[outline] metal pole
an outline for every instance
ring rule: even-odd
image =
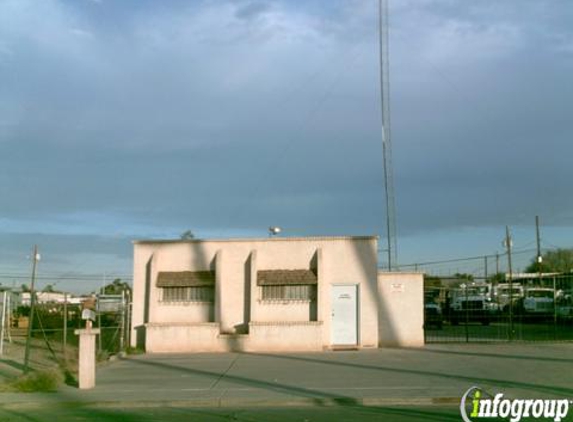
[[[37,266],[37,262],[39,259],[39,257],[37,245],[34,246],[32,261],[33,259],[33,264],[31,280],[30,293],[30,309],[28,331],[27,335],[27,339],[25,347],[24,366],[23,370],[26,374],[29,369],[29,358],[31,342],[33,321],[34,317],[35,297],[35,292],[34,288],[36,276]]]
[[[67,319],[68,315],[67,306],[67,293],[64,293],[64,300],[63,321],[63,350],[64,360],[68,359],[67,358]]]
[[[11,331],[12,325],[12,294],[11,294],[7,296],[7,315],[8,315],[7,332],[6,330],[8,342],[12,343]]]
[[[508,267],[509,275],[508,273],[509,281],[509,326],[510,330],[509,335],[509,339],[512,340],[513,338],[513,292],[512,271],[511,250],[512,246],[509,228],[510,227],[506,226],[506,233],[505,244],[507,252],[508,260]]]
[[[126,291],[127,295],[127,301],[126,299],[127,309],[127,331],[126,329],[127,335],[127,343],[128,347],[131,347],[131,299],[130,290]]]
[[[121,293],[122,298],[121,309],[121,316],[120,335],[120,352],[124,352],[124,347],[125,325],[125,291],[122,290],[122,295]]]
[[[557,340],[557,316],[556,295],[556,278],[557,277],[553,276],[553,301],[554,299],[553,308],[553,319],[554,335],[554,339]]]
[[[392,156],[391,147],[390,112],[389,68],[389,33],[388,10],[388,0],[379,0],[380,64],[380,80],[382,131],[382,140],[384,169],[384,185],[386,205],[386,222],[387,240],[388,270],[392,271],[395,259],[397,255],[395,241],[395,210],[393,190]]]
[[[488,257],[486,256],[484,256],[484,278],[485,282],[487,282],[488,276]]]
[[[540,222],[539,220],[539,216],[535,216],[536,229],[536,233],[537,253],[538,273],[539,283],[540,287],[542,284],[542,259],[540,243],[540,230],[539,226]]]
[[[465,300],[465,306],[466,310],[465,314],[466,318],[465,323],[465,331],[466,343],[469,343],[469,302],[468,304],[469,297],[468,299],[467,281],[464,286]]]
[[[100,290],[100,296],[99,294],[96,298],[97,301],[96,304],[98,328],[100,331],[100,333],[97,338],[98,338],[98,351],[100,355],[102,351],[102,341],[103,333],[101,327],[101,316],[100,301],[101,295],[103,295],[105,291],[106,275],[104,271],[102,281],[102,286]]]
[[[2,309],[1,322],[0,343],[0,355],[3,355],[4,345],[4,340],[6,321],[6,316],[7,296],[7,292],[8,291],[4,290],[3,295]]]
[[[101,355],[102,349],[102,339],[101,320],[100,300],[100,296],[98,296],[97,299],[97,309],[98,328],[100,332],[98,336],[98,351]]]

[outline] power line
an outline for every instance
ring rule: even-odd
[[[494,257],[497,255],[493,254],[494,255],[482,255],[463,258],[458,258],[443,260],[422,262],[410,264],[401,264],[400,267],[409,267],[429,265],[434,265],[446,263],[460,262],[465,261],[478,260],[482,260],[485,256],[490,257]]]
[[[497,256],[501,257],[506,255],[508,253],[500,253],[498,254],[486,254],[475,256],[460,258],[456,258],[443,260],[429,261],[407,264],[401,264],[399,268],[407,267],[411,267],[442,264],[467,261],[482,260],[486,257],[488,258],[492,257],[494,258]],[[512,250],[512,254],[522,254],[534,252],[537,250],[535,249],[524,249],[522,250]]]
[[[68,280],[91,281],[101,281],[101,276],[79,276],[75,277],[69,276],[64,277],[52,276],[37,276],[35,280]],[[19,279],[28,279],[31,277],[21,274],[0,274],[0,278]],[[114,276],[114,278],[120,278],[123,280],[133,280],[132,276]]]

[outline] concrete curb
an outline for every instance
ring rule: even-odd
[[[347,397],[333,398],[292,398],[260,399],[222,398],[210,398],[190,400],[128,401],[32,401],[0,404],[0,409],[13,410],[44,408],[88,407],[93,408],[132,408],[158,408],[169,407],[192,408],[258,408],[297,407],[383,407],[387,406],[414,407],[450,406],[459,405],[460,397],[394,398],[351,398]]]

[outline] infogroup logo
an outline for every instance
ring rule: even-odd
[[[510,422],[519,422],[523,418],[547,419],[559,422],[568,415],[570,406],[573,402],[567,399],[510,399],[504,398],[504,394],[500,393],[491,396],[479,387],[474,386],[466,391],[461,400],[460,407],[460,411],[462,418],[465,422],[472,422],[487,418],[510,418]]]

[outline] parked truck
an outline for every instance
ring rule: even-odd
[[[450,290],[449,313],[449,317],[451,325],[457,325],[461,322],[477,322],[488,326],[492,318],[492,312],[494,312],[494,307],[492,307],[492,302],[488,295],[487,285],[484,283],[462,286],[457,289]]]
[[[523,309],[526,315],[539,315],[537,316],[553,314],[555,303],[555,293],[553,289],[549,288],[534,287],[526,289],[523,301]]]
[[[519,308],[524,295],[524,291],[523,286],[519,283],[500,283],[495,287],[494,294],[494,301],[497,303],[500,310],[505,313],[509,312],[510,304],[513,304],[513,309],[515,310]]]

